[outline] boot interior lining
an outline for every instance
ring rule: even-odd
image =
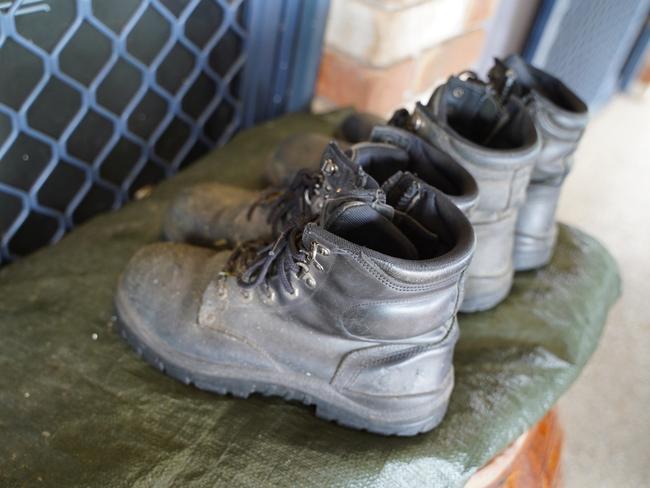
[[[396,211],[392,220],[368,205],[355,205],[347,208],[337,216],[327,228],[331,232],[340,237],[356,244],[393,257],[411,260],[417,260],[432,259],[448,252],[453,246],[445,239],[441,238],[441,234],[448,238],[448,233],[443,231],[440,235],[430,229],[425,228],[414,219],[406,214]],[[431,222],[433,228],[441,226],[442,222]]]
[[[427,154],[421,146],[413,146],[409,152],[402,149],[398,151],[388,151],[384,150],[370,151],[365,148],[357,151],[357,160],[364,170],[370,176],[381,186],[395,174],[400,171],[407,171],[418,176],[424,181],[449,195],[461,195],[463,190],[453,183],[453,177],[445,174],[442,168],[446,165],[455,164],[449,156],[440,151],[436,151],[436,154]],[[381,148],[387,145],[381,144]],[[374,143],[369,143],[368,146]]]
[[[577,113],[586,113],[588,109],[585,103],[571,90],[561,81],[553,76],[533,66],[526,63],[519,58],[508,59],[507,64],[515,70],[518,81],[528,90],[534,90],[553,102],[557,106],[567,111]]]
[[[509,100],[505,105],[501,105],[483,89],[479,90],[465,89],[462,97],[458,98],[452,95],[446,97],[447,113],[447,121],[450,127],[462,136],[476,144],[495,149],[506,149],[515,150],[528,147],[534,143],[536,138],[536,132],[532,121],[522,104]]]

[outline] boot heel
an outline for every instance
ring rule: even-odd
[[[454,384],[454,375],[452,367],[440,389],[430,393],[399,397],[363,398],[358,394],[349,394],[345,396],[354,403],[354,407],[344,407],[329,403],[317,402],[316,415],[326,420],[333,421],[341,425],[384,435],[411,436],[431,430],[441,423],[446,413]],[[370,404],[374,405],[372,409],[365,405]]]
[[[454,372],[452,364],[453,352],[460,332],[455,316],[446,330],[435,343],[381,344],[353,351],[344,358],[331,382],[331,386],[340,396],[337,404],[319,403],[317,413],[326,418],[335,420],[346,425],[384,434],[413,435],[433,428],[443,419],[454,384]]]

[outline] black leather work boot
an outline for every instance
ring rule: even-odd
[[[394,176],[398,171],[412,173],[424,184],[435,188],[446,195],[466,215],[470,215],[478,203],[479,195],[477,182],[468,171],[448,154],[436,148],[417,135],[397,127],[386,125],[374,126],[369,137],[370,142],[355,144],[350,150],[351,159],[361,166],[365,172],[381,185]],[[380,148],[384,143],[402,149],[407,156],[406,159],[391,158],[387,152],[379,150],[372,150],[373,147]]]
[[[588,121],[588,109],[584,102],[561,81],[547,73],[530,65],[519,56],[511,55],[503,61],[497,60],[489,75],[490,81],[502,99],[517,97],[523,100],[537,127],[541,137],[542,149],[536,161],[527,190],[526,200],[518,214],[514,251],[514,270],[528,270],[547,264],[553,253],[557,235],[555,216],[558,201],[563,183],[573,164],[573,156]]]
[[[384,124],[370,127],[364,126],[368,131],[366,139],[350,147],[346,152],[351,161],[361,166],[365,173],[381,185],[397,172],[410,172],[417,175],[425,183],[443,191],[467,216],[478,202],[478,187],[471,174],[444,152],[432,146],[416,135],[396,126],[392,126]],[[285,154],[284,162],[275,162],[272,173],[277,177],[286,172],[294,171],[306,161],[297,151],[281,150],[285,145],[294,147],[299,143],[292,137],[281,143],[278,153]],[[316,141],[315,135],[301,134],[301,146],[305,149],[310,141]],[[280,181],[287,179],[287,176],[281,176]],[[359,116],[366,117],[364,113]]]
[[[475,248],[472,227],[461,211],[439,191],[428,189],[404,212],[387,205],[382,191],[328,199],[317,221],[289,226],[268,244],[245,243],[229,255],[185,244],[161,243],[142,248],[130,261],[120,280],[115,301],[125,338],[149,362],[178,380],[217,393],[246,397],[252,393],[280,396],[316,406],[316,415],[350,427],[388,435],[413,435],[433,429],[443,418],[453,386],[452,356],[458,333],[456,314],[463,293],[463,277]],[[407,186],[396,182],[389,190],[389,201],[400,201]]]
[[[356,189],[375,189],[379,186],[344,154],[335,142],[320,149],[322,155],[320,170],[302,169],[295,174],[290,185],[280,189],[273,188],[266,191],[254,191],[214,182],[199,184],[180,192],[172,203],[163,223],[163,233],[168,240],[206,245],[225,240],[230,246],[251,239],[273,237],[289,220],[297,218],[309,218],[318,214],[324,201],[331,195]]]
[[[276,148],[271,157],[265,164],[265,177],[269,185],[275,187],[288,187],[294,179],[296,173],[305,168],[315,170],[321,166],[323,149],[332,141],[332,137],[321,133],[301,132],[293,134],[285,139]],[[345,151],[350,147],[349,141],[335,140],[339,147]]]
[[[290,219],[308,213],[307,218],[317,215],[323,202],[333,196],[359,189],[377,189],[399,170],[417,174],[427,184],[441,190],[467,214],[477,203],[478,188],[472,176],[449,156],[426,143],[414,135],[395,127],[377,127],[371,138],[373,142],[356,144],[343,154],[336,142],[328,145],[322,159],[320,172],[300,169],[287,189],[268,192],[256,192],[214,183],[207,183],[195,186],[181,193],[172,204],[164,223],[165,236],[170,240],[204,244],[225,240],[232,244],[246,240],[274,235]],[[292,137],[290,144],[296,144]]]
[[[403,110],[396,113],[390,123],[407,127],[450,156],[472,174],[478,183],[479,193],[478,205],[470,216],[477,237],[477,251],[467,274],[465,298],[460,310],[466,312],[485,310],[494,307],[508,295],[513,281],[513,252],[517,215],[526,198],[526,190],[534,164],[538,157],[541,145],[536,127],[526,107],[514,96],[503,103],[491,86],[471,75],[465,78],[452,75],[444,85],[436,89],[427,105],[417,104],[412,116]]]

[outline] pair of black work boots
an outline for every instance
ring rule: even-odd
[[[164,225],[167,239],[185,243],[160,243],[144,247],[133,257],[119,283],[115,300],[125,336],[144,358],[177,379],[207,390],[245,397],[254,392],[315,404],[317,415],[351,427],[383,434],[412,435],[433,429],[444,417],[454,382],[452,358],[458,335],[457,312],[492,308],[508,294],[514,270],[541,266],[550,259],[555,239],[554,206],[572,154],[587,121],[584,103],[558,80],[513,56],[495,65],[486,83],[470,73],[451,78],[435,91],[428,105],[417,105],[412,114],[400,109],[388,123],[365,128],[365,118],[350,119],[343,127],[343,135],[362,134],[362,139],[344,151],[336,142],[326,145],[317,169],[299,169],[298,161],[286,161],[284,175],[291,171],[293,178],[280,189],[257,193],[210,182],[187,190],[172,204]],[[228,243],[234,249],[226,251],[192,244]],[[279,180],[276,159],[269,170]]]

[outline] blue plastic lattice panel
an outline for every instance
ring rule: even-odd
[[[618,89],[621,72],[646,19],[650,13],[650,0],[544,0],[526,47],[526,55],[529,60],[559,77],[573,89],[593,108],[602,105]]]
[[[0,264],[60,238],[68,229],[99,212],[119,207],[142,187],[168,176],[209,148],[227,141],[242,124],[241,81],[248,39],[244,0],[96,0],[0,1]]]

